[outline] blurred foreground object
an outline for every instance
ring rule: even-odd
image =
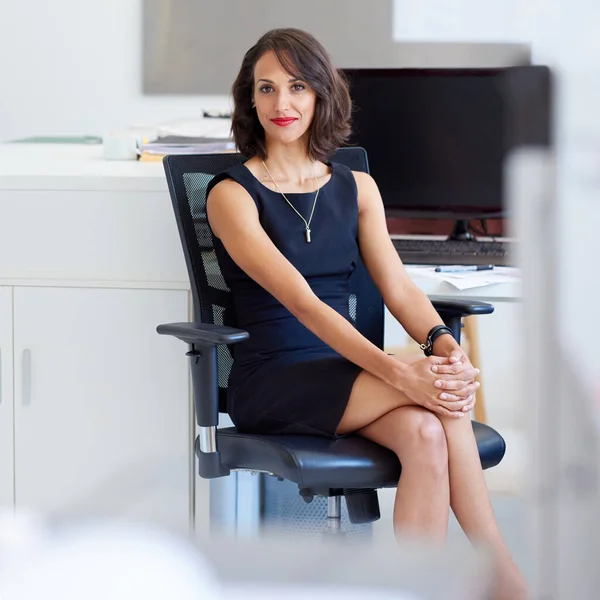
[[[4,516],[0,520],[0,599],[5,600],[30,600],[38,598],[46,600],[127,600],[140,599],[149,600],[171,598],[179,600],[201,600],[220,597],[219,585],[210,567],[200,554],[182,540],[164,532],[128,525],[105,522],[94,522],[61,530],[43,526],[42,522],[30,515]]]
[[[155,600],[169,598],[176,600],[233,599],[304,599],[312,594],[332,600],[352,600],[367,597],[374,600],[483,600],[489,571],[486,555],[467,547],[436,550],[421,544],[364,544],[336,538],[325,538],[321,541],[303,540],[275,533],[258,540],[246,540],[212,537],[197,547],[183,537],[177,537],[160,530],[99,520],[73,525],[52,526],[30,514],[0,515],[0,599],[5,600],[108,600]]]
[[[580,252],[596,240],[600,211],[596,202],[581,183],[572,181],[566,165],[557,163],[554,153],[540,149],[526,149],[514,156],[509,167],[509,178],[516,215],[523,273],[523,313],[524,333],[521,351],[523,366],[520,374],[524,395],[530,408],[528,423],[533,449],[530,465],[529,539],[533,540],[533,551],[535,563],[534,597],[561,600],[597,598],[600,585],[600,572],[597,567],[600,548],[600,434],[597,424],[597,408],[594,401],[598,364],[598,346],[594,335],[586,336],[586,330],[595,317],[599,287],[595,254]]]

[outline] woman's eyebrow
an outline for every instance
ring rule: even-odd
[[[269,79],[265,78],[259,78],[256,83],[260,82],[264,82],[272,84],[276,83],[275,82]],[[298,82],[299,81],[303,81],[303,80],[297,77],[293,77],[288,80],[288,83]]]

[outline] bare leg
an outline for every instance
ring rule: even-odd
[[[440,421],[445,431],[448,449],[450,481],[450,504],[458,521],[468,537],[475,544],[482,543],[492,551],[497,561],[498,578],[494,598],[512,600],[520,600],[527,597],[527,587],[524,579],[508,550],[503,539],[493,512],[489,494],[481,466],[475,438],[470,420],[466,419],[455,419],[440,417]]]
[[[445,418],[441,419],[430,413],[442,425],[446,437],[449,472],[450,503],[460,524],[471,541],[475,543],[484,543],[491,547],[498,561],[498,583],[495,596],[498,600],[520,600],[527,596],[524,579],[509,554],[501,535],[493,512],[482,469],[470,419],[466,415],[459,419]],[[415,405],[408,397],[367,372],[363,372],[356,381],[345,413],[338,428],[339,434],[355,431],[395,451],[403,460],[407,460],[406,451],[391,431],[397,431],[400,423],[385,420],[386,415],[400,420],[402,412]],[[426,512],[438,514],[439,507],[433,505],[433,496],[426,497],[420,509],[425,512],[413,512],[405,519],[401,513],[405,506],[412,506],[419,493],[415,486],[424,484],[415,475],[406,487],[401,488],[397,497],[394,522],[398,531],[412,530],[436,537],[439,533],[438,524],[430,531],[421,519]],[[409,362],[410,358],[403,357],[398,359]]]
[[[444,542],[447,534],[449,511],[448,453],[444,431],[438,418],[426,409],[406,406],[392,410],[369,425],[358,431],[359,434],[394,451],[402,464],[402,473],[396,492],[393,521],[396,536],[424,536],[433,542]]]
[[[417,406],[407,395],[390,386],[382,380],[368,372],[362,371],[356,380],[352,389],[348,404],[337,430],[339,434],[355,432],[372,423],[392,410],[405,406]],[[393,357],[407,364],[423,357],[409,356]],[[378,401],[373,401],[374,397]]]

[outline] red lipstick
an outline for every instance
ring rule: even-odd
[[[285,127],[293,123],[298,119],[294,118],[274,118],[276,119],[272,119],[272,122],[277,125],[281,127]]]

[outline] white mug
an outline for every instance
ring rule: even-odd
[[[103,138],[103,155],[106,160],[137,160],[138,156],[138,136],[131,132],[127,131],[118,131],[106,134]]]

